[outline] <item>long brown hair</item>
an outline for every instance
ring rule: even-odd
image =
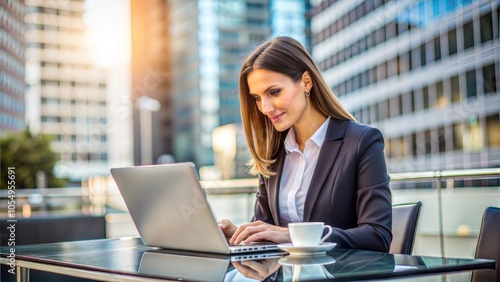
[[[239,94],[242,121],[250,153],[254,159],[249,162],[251,174],[259,174],[267,178],[275,174],[269,167],[275,160],[276,155],[283,143],[288,130],[281,132],[277,131],[270,120],[258,110],[255,100],[249,94],[249,88],[247,80],[248,75],[255,69],[264,69],[280,73],[289,77],[296,83],[302,78],[302,74],[306,71],[310,74],[313,84],[309,97],[311,105],[318,111],[326,116],[344,120],[356,120],[342,105],[324,80],[318,68],[305,48],[293,38],[284,36],[274,38],[257,47],[246,59],[240,71],[239,82]]]

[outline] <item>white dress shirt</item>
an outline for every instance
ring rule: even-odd
[[[287,154],[285,158],[283,170],[280,182],[279,201],[278,199],[279,208],[280,224],[285,227],[292,222],[303,222],[304,203],[311,181],[322,145],[324,141],[330,118],[327,119],[310,138],[306,141],[305,145],[304,152],[301,152],[296,141],[295,131],[291,127],[284,142],[284,146]]]

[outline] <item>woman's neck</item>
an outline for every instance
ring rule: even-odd
[[[306,141],[314,134],[325,121],[327,117],[318,112],[315,112],[306,119],[304,119],[298,123],[293,126],[295,132],[296,140],[300,150],[303,152],[304,150]]]

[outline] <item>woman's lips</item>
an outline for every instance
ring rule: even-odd
[[[283,115],[285,113],[281,113],[281,114],[270,117],[271,121],[274,123],[278,121],[279,121],[279,120]]]

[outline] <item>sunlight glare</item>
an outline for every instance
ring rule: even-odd
[[[86,3],[86,15],[85,17],[87,29],[87,45],[91,52],[95,64],[100,67],[107,68],[116,67],[127,63],[130,58],[130,41],[129,32],[130,34],[129,10],[128,1],[104,1],[88,0]]]

